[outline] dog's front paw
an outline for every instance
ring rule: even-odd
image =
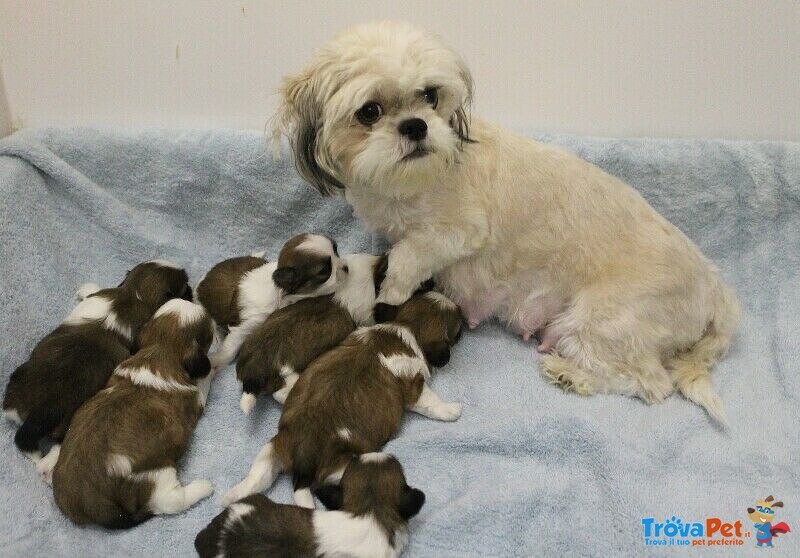
[[[395,286],[396,281],[392,281],[389,278],[385,279],[376,302],[380,304],[381,303],[398,306],[408,300],[413,293],[413,289],[405,289]]]
[[[439,413],[440,420],[448,422],[452,422],[459,419],[463,411],[463,404],[459,402],[450,402],[448,403],[443,403],[440,408]]]

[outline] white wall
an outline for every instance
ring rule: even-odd
[[[547,0],[538,2],[409,0],[284,2],[114,1],[105,2],[0,0],[0,60],[14,125],[79,124],[262,128],[274,105],[272,95],[282,75],[299,69],[315,46],[353,22],[384,18],[404,18],[428,27],[462,52],[473,70],[477,88],[475,111],[515,127],[612,136],[693,136],[800,140],[800,3],[795,0],[711,1],[656,0],[604,1]]]

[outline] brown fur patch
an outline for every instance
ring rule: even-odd
[[[246,273],[268,263],[266,259],[250,256],[245,256],[225,260],[215,265],[197,286],[197,299],[204,307],[217,324],[225,329],[239,324],[239,284]]]
[[[355,324],[350,314],[333,300],[333,295],[300,300],[271,314],[247,339],[242,346],[236,368],[237,377],[243,384],[244,392],[256,394],[262,392],[270,394],[284,387],[284,380],[281,376],[282,367],[288,366],[296,373],[300,374],[313,359],[338,345],[355,329]]]
[[[296,506],[275,503],[263,495],[257,494],[242,499],[238,503],[255,508],[239,520],[231,520],[232,511],[229,507],[213,519],[210,524],[198,534],[195,540],[195,546],[200,558],[215,558],[221,555],[228,557],[248,557],[252,556],[314,558],[318,555],[312,524],[312,510]]]

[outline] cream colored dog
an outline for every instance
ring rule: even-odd
[[[323,193],[342,193],[368,226],[386,235],[392,243],[387,274],[378,302],[402,304],[424,280],[435,274],[438,285],[462,307],[472,328],[486,318],[497,317],[525,339],[538,336],[544,377],[564,388],[586,396],[598,392],[618,392],[658,403],[677,389],[722,423],[725,419],[723,405],[710,383],[709,369],[724,353],[738,324],[739,306],[734,293],[721,281],[715,268],[683,233],[655,211],[635,190],[598,168],[556,147],[531,141],[483,120],[469,122],[466,111],[472,96],[472,79],[462,59],[432,36],[407,24],[386,22],[363,25],[341,35],[321,49],[302,73],[285,80],[274,133],[289,136],[299,173]]]

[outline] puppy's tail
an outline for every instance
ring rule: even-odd
[[[722,400],[714,390],[710,375],[710,369],[727,352],[740,320],[741,308],[734,291],[720,281],[717,286],[713,314],[704,334],[690,349],[676,355],[668,364],[677,387],[685,397],[703,407],[711,417],[723,426],[727,426],[727,419]]]
[[[17,447],[23,452],[28,453],[38,451],[40,441],[52,433],[62,420],[62,415],[59,411],[48,406],[41,406],[33,409],[17,431],[14,440]]]

